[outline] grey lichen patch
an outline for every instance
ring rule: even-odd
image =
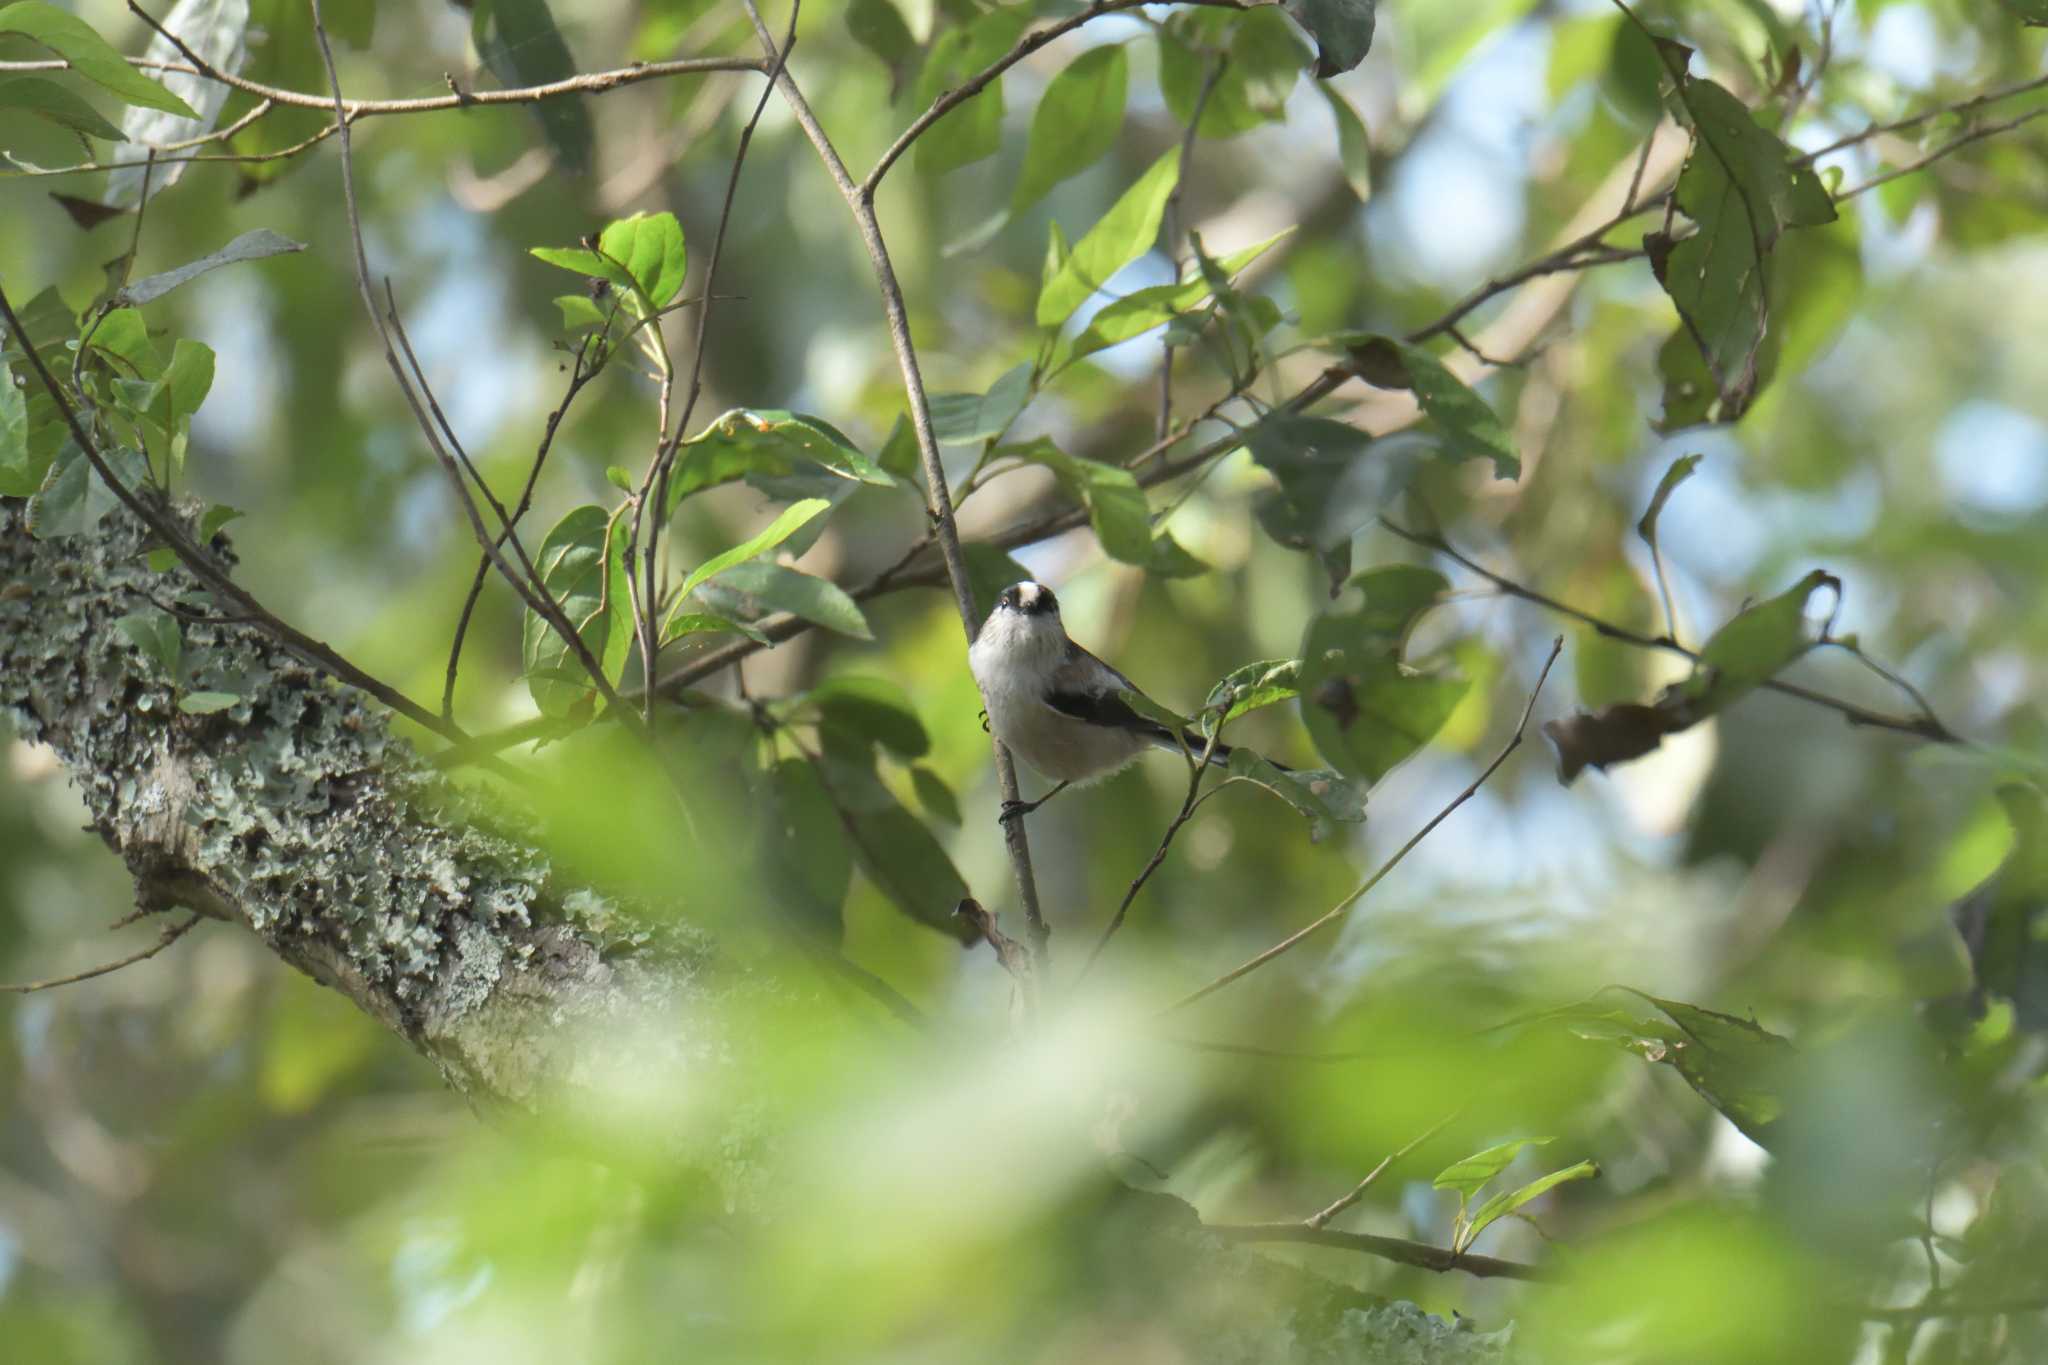
[[[602,960],[602,944],[621,936],[629,914],[596,894],[553,884],[550,862],[523,830],[433,770],[364,698],[327,680],[252,624],[211,620],[219,608],[181,567],[158,573],[147,566],[148,533],[118,508],[91,533],[41,541],[26,531],[19,502],[0,503],[0,707],[12,713],[21,736],[57,750],[103,835],[142,881],[204,889],[209,908],[238,916],[291,960],[342,988],[448,1064],[467,1046],[462,1022],[485,1007],[513,975],[541,969],[540,956],[555,958],[553,984],[581,994],[554,1007],[603,1014],[620,987]],[[139,612],[176,644],[152,656],[116,620]],[[656,948],[691,956],[703,947],[669,935]],[[556,928],[544,946],[535,932],[543,921]]]

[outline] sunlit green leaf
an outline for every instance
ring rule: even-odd
[[[1107,45],[1086,50],[1049,82],[1034,112],[1025,159],[1011,196],[1010,213],[1021,213],[1061,181],[1090,167],[1114,146],[1121,131],[1128,82],[1128,58],[1123,45]]]
[[[935,41],[916,82],[916,104],[922,109],[991,65],[1013,45],[1031,19],[1030,6],[1010,3],[989,10],[964,27],[948,29]],[[1004,104],[1000,77],[975,96],[958,105],[927,130],[916,143],[915,162],[920,174],[939,175],[991,155],[999,147]]]
[[[56,82],[35,76],[18,76],[0,82],[0,109],[18,109],[86,136],[118,142],[123,140],[123,134],[80,96]]]
[[[1157,236],[1165,205],[1179,177],[1179,150],[1176,146],[1162,155],[1119,199],[1115,205],[1072,248],[1047,279],[1037,300],[1036,317],[1039,326],[1058,327],[1086,300],[1119,271],[1150,248]]]
[[[842,589],[830,581],[779,564],[757,561],[733,566],[699,588],[699,597],[726,615],[755,621],[773,611],[782,611],[856,639],[872,640],[872,632],[858,604]]]
[[[1285,118],[1287,100],[1310,62],[1310,53],[1277,6],[1259,6],[1240,12],[1217,9],[1175,12],[1160,37],[1159,86],[1175,123],[1183,127],[1193,119],[1205,85],[1211,86],[1197,128],[1203,138],[1229,138]]]
[[[1521,462],[1509,432],[1485,401],[1431,353],[1392,337],[1349,334],[1340,339],[1368,381],[1382,387],[1397,386],[1412,389],[1421,407],[1445,439],[1445,452],[1453,459],[1484,457],[1492,460],[1497,478],[1518,478]]]
[[[174,680],[178,677],[183,645],[181,631],[175,618],[161,609],[151,608],[117,618],[114,625],[140,651],[157,662],[166,677]]]
[[[1142,566],[1150,561],[1154,553],[1149,508],[1145,495],[1130,471],[1067,454],[1043,438],[1025,445],[1000,447],[996,454],[1041,464],[1053,472],[1065,492],[1087,508],[1092,526],[1105,551],[1114,558]]]
[[[187,714],[200,715],[215,714],[226,710],[242,702],[244,698],[238,694],[222,691],[203,690],[188,692],[179,697],[178,708]]]
[[[472,16],[472,38],[485,65],[504,87],[513,88],[553,83],[577,74],[576,62],[551,13],[547,0],[475,0]],[[572,93],[549,98],[531,106],[563,171],[580,174],[590,167],[595,149],[591,117],[582,93]]]
[[[801,472],[823,471],[837,477],[885,487],[895,486],[896,479],[861,453],[840,431],[820,419],[783,410],[734,409],[719,417],[681,447],[668,484],[665,514],[672,514],[676,505],[695,492],[739,479],[777,479]]]
[[[1493,1222],[1515,1211],[1561,1184],[1595,1177],[1600,1174],[1600,1167],[1593,1160],[1583,1160],[1572,1165],[1542,1176],[1515,1190],[1495,1195],[1471,1214],[1465,1225],[1461,1239],[1461,1247],[1470,1247],[1482,1231]]]
[[[1369,570],[1352,580],[1351,587],[1363,593],[1363,604],[1353,609],[1331,609],[1311,623],[1302,651],[1300,713],[1320,753],[1341,772],[1371,784],[1427,743],[1449,717],[1469,685],[1464,680],[1415,672],[1402,661],[1402,649],[1415,621],[1449,589],[1445,579],[1433,571],[1408,565]]]
[[[19,0],[0,9],[0,34],[17,32],[68,60],[75,71],[129,104],[155,108],[190,119],[199,117],[187,103],[129,65],[123,56],[82,20],[64,10],[38,0]]]
[[[1148,286],[1109,303],[1095,313],[1087,325],[1069,342],[1062,341],[1054,367],[1145,333],[1199,307],[1212,296],[1211,283],[1199,273],[1196,277],[1176,284]],[[1289,234],[1284,232],[1221,259],[1214,264],[1225,277],[1232,277]]]
[[[935,439],[942,444],[964,444],[1000,436],[1006,431],[1028,402],[1031,395],[1032,367],[1028,362],[1014,367],[998,378],[985,394],[961,393],[933,394],[929,400],[930,415]]]
[[[1252,711],[1297,697],[1299,693],[1300,660],[1295,659],[1264,661],[1245,665],[1235,670],[1217,683],[1204,703],[1205,712],[1221,712],[1215,723],[1224,724]]]
[[[736,565],[741,564],[779,545],[816,516],[829,509],[831,504],[823,499],[808,499],[789,506],[767,527],[752,537],[704,562],[687,576],[675,595],[678,603],[690,597],[697,587]]]

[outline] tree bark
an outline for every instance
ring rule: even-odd
[[[627,957],[607,957],[607,942],[627,927],[659,922],[588,886],[565,884],[542,849],[503,813],[435,771],[359,693],[333,685],[250,623],[222,620],[182,565],[160,573],[147,566],[148,533],[118,506],[86,533],[42,539],[29,532],[22,503],[0,499],[0,699],[24,739],[52,747],[89,809],[93,827],[134,874],[138,908],[155,913],[179,906],[248,927],[291,964],[345,995],[436,1063],[450,1084],[476,1100],[530,1110],[588,1073],[576,1054],[589,1029],[646,1017],[710,1019],[716,1011],[677,1009],[731,988],[706,941],[683,928],[662,929]],[[178,641],[177,677],[132,637],[173,630]],[[236,694],[238,701],[210,714],[189,714],[179,703],[200,690]],[[224,537],[208,548],[232,563]]]

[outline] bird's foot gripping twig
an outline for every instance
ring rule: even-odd
[[[1071,781],[1063,781],[1043,796],[1033,801],[1004,801],[998,819],[1000,824],[1006,825],[1033,812],[1071,785]]]

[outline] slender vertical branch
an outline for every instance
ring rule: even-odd
[[[904,298],[875,213],[872,184],[856,184],[786,66],[776,73],[776,85],[853,215],[878,282],[891,341],[899,365],[927,486],[927,509],[968,641],[978,633],[979,624],[947,482],[931,421],[929,402],[910,332]],[[1004,822],[1006,844],[1019,887],[1035,964],[1043,968],[1049,934],[1039,902],[1024,821]],[[1014,765],[1006,746],[995,740],[994,753],[1002,800],[1016,803],[1020,797]],[[764,50],[773,52],[774,42],[761,17],[756,0],[741,0]]]
[[[1148,880],[1162,864],[1176,835],[1187,822],[1200,801],[1201,786],[1217,747],[1221,727],[1220,722],[1209,734],[1199,755],[1189,754],[1190,770],[1188,786],[1181,807],[1167,827],[1145,866],[1130,884],[1113,915],[1090,952],[1077,979],[1077,983],[1090,973],[1112,937],[1119,931],[1133,902]]]

